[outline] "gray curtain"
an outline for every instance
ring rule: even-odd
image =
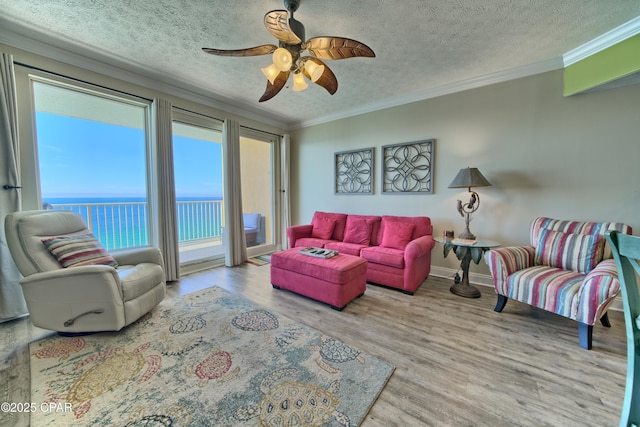
[[[19,155],[17,117],[17,104],[15,84],[15,78],[12,55],[0,52],[0,76],[1,80],[0,93],[0,321],[5,321],[26,314],[27,308],[19,281],[21,276],[10,254],[7,244],[4,227],[4,219],[7,214],[21,210],[21,203],[20,190],[12,187],[19,187]]]
[[[287,249],[288,247],[287,228],[291,226],[290,211],[290,136],[286,134],[280,139],[280,153],[281,187],[281,209],[282,215],[281,219],[282,241],[282,249]]]
[[[166,280],[171,281],[179,279],[180,275],[179,252],[179,246],[177,229],[175,184],[173,158],[172,125],[172,106],[170,101],[163,99],[155,98],[153,104],[155,126],[157,177],[158,177],[157,196],[158,238],[159,247],[163,255]]]
[[[223,190],[225,225],[224,235],[225,245],[225,265],[229,267],[241,264],[247,260],[246,243],[243,220],[241,184],[239,123],[235,120],[225,119],[222,132],[223,146],[224,182]]]

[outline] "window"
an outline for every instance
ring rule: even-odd
[[[147,165],[148,133],[148,104],[82,87],[33,77],[32,84],[34,100],[40,196],[43,208],[72,210],[82,215],[91,230],[107,249],[116,249],[150,245],[149,224]]]

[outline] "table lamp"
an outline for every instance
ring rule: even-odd
[[[471,190],[472,187],[476,187],[491,186],[491,185],[478,169],[468,167],[460,170],[451,183],[448,188],[467,188],[471,195],[469,202],[464,204],[459,199],[457,202],[457,207],[458,211],[465,220],[466,229],[457,237],[461,239],[475,240],[475,236],[469,230],[470,215],[478,209],[480,202],[479,196],[476,192]]]

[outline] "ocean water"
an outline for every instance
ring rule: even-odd
[[[144,198],[129,197],[113,198],[105,197],[61,198],[44,197],[43,204],[45,209],[58,209],[71,210],[81,215],[101,244],[108,249],[117,249],[149,245],[148,205]],[[221,237],[222,221],[222,199],[213,197],[178,197],[176,208],[179,243]]]

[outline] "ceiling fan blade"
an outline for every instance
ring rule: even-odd
[[[324,66],[324,71],[320,77],[313,83],[315,83],[324,88],[332,95],[337,91],[338,87],[338,82],[336,77],[334,73],[330,70],[328,66],[319,59],[312,57],[305,57],[301,58],[303,62],[310,61],[320,65]],[[303,72],[308,79],[311,80],[311,77],[307,71],[303,68]]]
[[[267,79],[267,88],[262,96],[259,100],[259,102],[263,102],[268,100],[272,98],[279,93],[286,84],[290,75],[290,71],[279,72],[272,85]]]
[[[250,48],[233,50],[226,50],[210,48],[201,48],[205,52],[213,55],[224,56],[240,57],[249,56],[257,56],[270,54],[274,52],[278,47],[272,44],[266,44]]]
[[[285,10],[276,10],[266,13],[264,20],[265,26],[270,33],[279,40],[288,44],[300,44],[304,41],[293,31],[289,24],[288,12]]]
[[[366,45],[355,40],[339,37],[315,37],[308,40],[305,44],[306,49],[315,57],[326,60],[335,60],[356,57],[375,57],[375,52]]]

